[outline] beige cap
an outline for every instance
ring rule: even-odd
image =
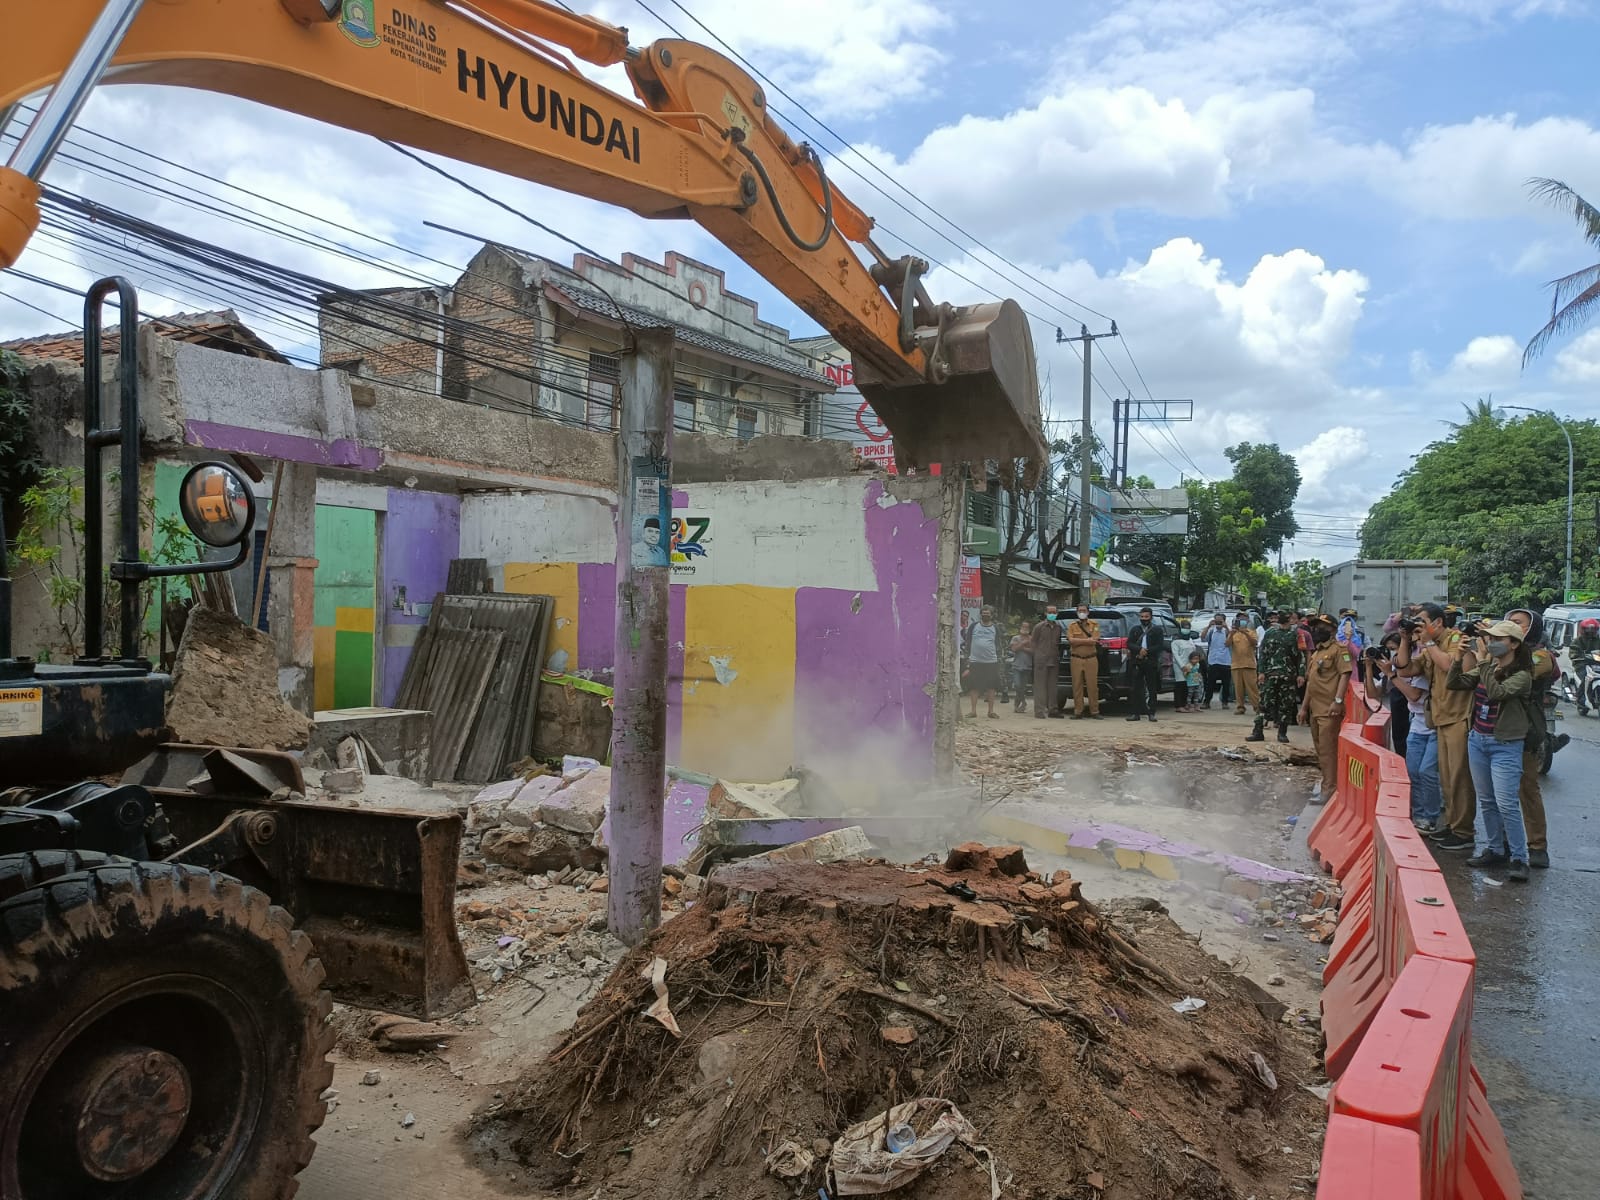
[[[1487,628],[1487,635],[1492,638],[1509,638],[1520,643],[1525,639],[1526,635],[1523,629],[1514,622],[1503,620],[1494,623]]]

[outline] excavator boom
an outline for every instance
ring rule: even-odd
[[[1045,461],[1033,352],[1026,322],[1016,305],[934,305],[920,280],[928,265],[910,257],[891,261],[871,243],[872,221],[833,187],[814,151],[791,140],[767,110],[764,89],[733,61],[693,42],[668,40],[633,49],[624,30],[537,0],[164,0],[54,0],[19,7],[0,49],[0,115],[35,92],[51,91],[0,174],[0,269],[16,262],[38,222],[39,179],[90,91],[101,82],[174,84],[226,93],[658,217],[697,221],[837,338],[852,355],[858,381],[892,435],[902,468],[1024,459],[1034,471]],[[638,98],[625,98],[579,73],[567,54],[601,65],[624,63]]]

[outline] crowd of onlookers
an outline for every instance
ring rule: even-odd
[[[1521,881],[1550,862],[1540,776],[1548,756],[1568,740],[1552,730],[1553,691],[1562,674],[1537,612],[1516,608],[1500,620],[1464,619],[1455,607],[1421,602],[1389,616],[1375,637],[1361,627],[1354,612],[1331,616],[1296,612],[1213,614],[1198,627],[1180,618],[1172,635],[1147,606],[1117,646],[1126,662],[1129,722],[1156,721],[1156,699],[1167,679],[1175,685],[1180,714],[1208,709],[1217,701],[1256,718],[1247,740],[1264,741],[1268,726],[1285,743],[1292,723],[1309,727],[1322,776],[1318,796],[1326,800],[1337,788],[1337,740],[1353,678],[1371,701],[1389,707],[1392,748],[1405,756],[1411,783],[1412,823],[1442,851],[1472,851],[1466,862],[1476,868],[1506,867],[1509,879]],[[975,718],[982,698],[992,719],[997,697],[1014,696],[1015,711],[1024,712],[1030,690],[1035,718],[1100,718],[1102,637],[1092,609],[1086,603],[1064,613],[1048,605],[1039,621],[1023,623],[1007,638],[986,606],[963,635],[963,690]],[[1584,620],[1570,649],[1580,678],[1600,648],[1600,622]],[[1059,679],[1063,659],[1071,681]]]

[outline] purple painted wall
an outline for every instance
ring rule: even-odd
[[[426,625],[426,606],[445,589],[450,561],[459,555],[460,496],[401,489],[389,489],[383,539],[383,589],[379,599],[386,626]],[[384,646],[382,682],[378,704],[393,706],[411,650],[409,646]],[[405,610],[394,607],[403,587]]]
[[[874,480],[864,498],[868,546],[877,580],[877,591],[857,593],[827,588],[801,588],[796,590],[796,754],[799,761],[824,760],[841,749],[870,759],[890,755],[906,765],[916,764],[916,776],[931,776],[934,721],[933,684],[937,676],[938,523],[913,502],[879,506],[884,486]]]
[[[576,670],[595,672],[596,677],[609,681],[615,662],[614,654],[616,587],[615,562],[594,564],[578,564],[579,610],[577,628],[577,657]]]

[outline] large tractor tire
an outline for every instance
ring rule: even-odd
[[[226,876],[180,865],[109,860],[99,855],[50,852],[0,858],[0,1200],[287,1200],[314,1151],[312,1136],[327,1114],[321,1094],[332,1080],[330,1000],[310,942],[263,893]]]

